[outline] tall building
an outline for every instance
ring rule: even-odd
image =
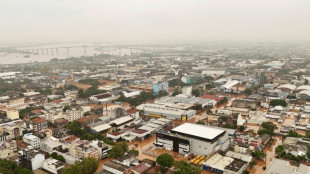
[[[267,81],[266,80],[265,72],[261,71],[258,71],[254,72],[254,80],[256,80],[259,84],[263,84]]]
[[[153,85],[153,92],[155,93],[159,93],[160,91],[164,91],[168,93],[169,93],[169,85],[167,81],[165,82],[158,82],[158,83]]]
[[[19,119],[19,112],[16,110],[7,110],[7,118],[9,118],[11,120]]]

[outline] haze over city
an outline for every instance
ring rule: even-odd
[[[310,174],[310,0],[87,0],[1,0],[0,6],[0,173],[7,174]]]
[[[0,43],[27,43],[66,42],[93,42],[97,41],[122,42],[180,42],[184,41],[215,42],[266,42],[291,41],[289,42],[309,41],[310,37],[308,33],[310,29],[310,15],[309,11],[310,1],[306,0],[293,1],[289,0],[253,0],[249,1],[239,0],[223,0],[219,1],[209,0],[197,0],[193,1],[183,0],[148,0],[144,1],[138,0],[131,0],[125,1],[117,0],[113,1],[101,0],[59,0],[47,1],[29,0],[25,1],[21,0],[0,1],[0,15],[1,25],[0,29],[1,37]]]

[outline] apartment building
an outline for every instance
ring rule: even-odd
[[[89,144],[89,142],[85,141],[80,141],[76,143],[71,145],[69,148],[69,154],[74,157],[77,158],[81,159],[89,157],[93,157],[97,159],[99,159],[99,150],[95,147]]]
[[[36,118],[32,120],[31,120],[29,124],[29,128],[33,130],[33,132],[40,132],[40,131],[48,128],[47,121],[44,119],[40,118]]]
[[[17,144],[15,140],[8,140],[0,142],[0,159],[4,159],[10,156],[11,155],[15,154],[15,153],[17,150]]]
[[[23,142],[24,142],[30,145],[35,148],[39,148],[40,146],[40,138],[37,137],[37,136],[30,134],[25,134],[23,137]]]

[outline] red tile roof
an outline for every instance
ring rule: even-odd
[[[30,120],[34,123],[41,123],[45,122],[45,120],[41,118],[37,118]]]
[[[131,131],[138,134],[142,134],[146,132],[147,131],[137,130],[136,130]]]
[[[78,139],[81,139],[78,137],[74,136],[70,136],[70,137],[65,139],[65,141],[70,143]]]
[[[216,98],[216,95],[213,95],[207,94],[202,96],[199,98],[207,99],[216,100],[217,96]]]
[[[81,118],[80,118],[74,121],[76,121],[80,123],[87,122],[89,118],[87,117],[83,117]]]
[[[125,111],[129,114],[131,114],[136,113],[140,111],[136,110],[129,109]]]

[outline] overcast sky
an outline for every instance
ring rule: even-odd
[[[310,0],[0,0],[0,42],[4,43],[23,42],[61,42],[114,41],[118,42],[139,41],[148,41],[152,42],[169,41],[310,41]]]

